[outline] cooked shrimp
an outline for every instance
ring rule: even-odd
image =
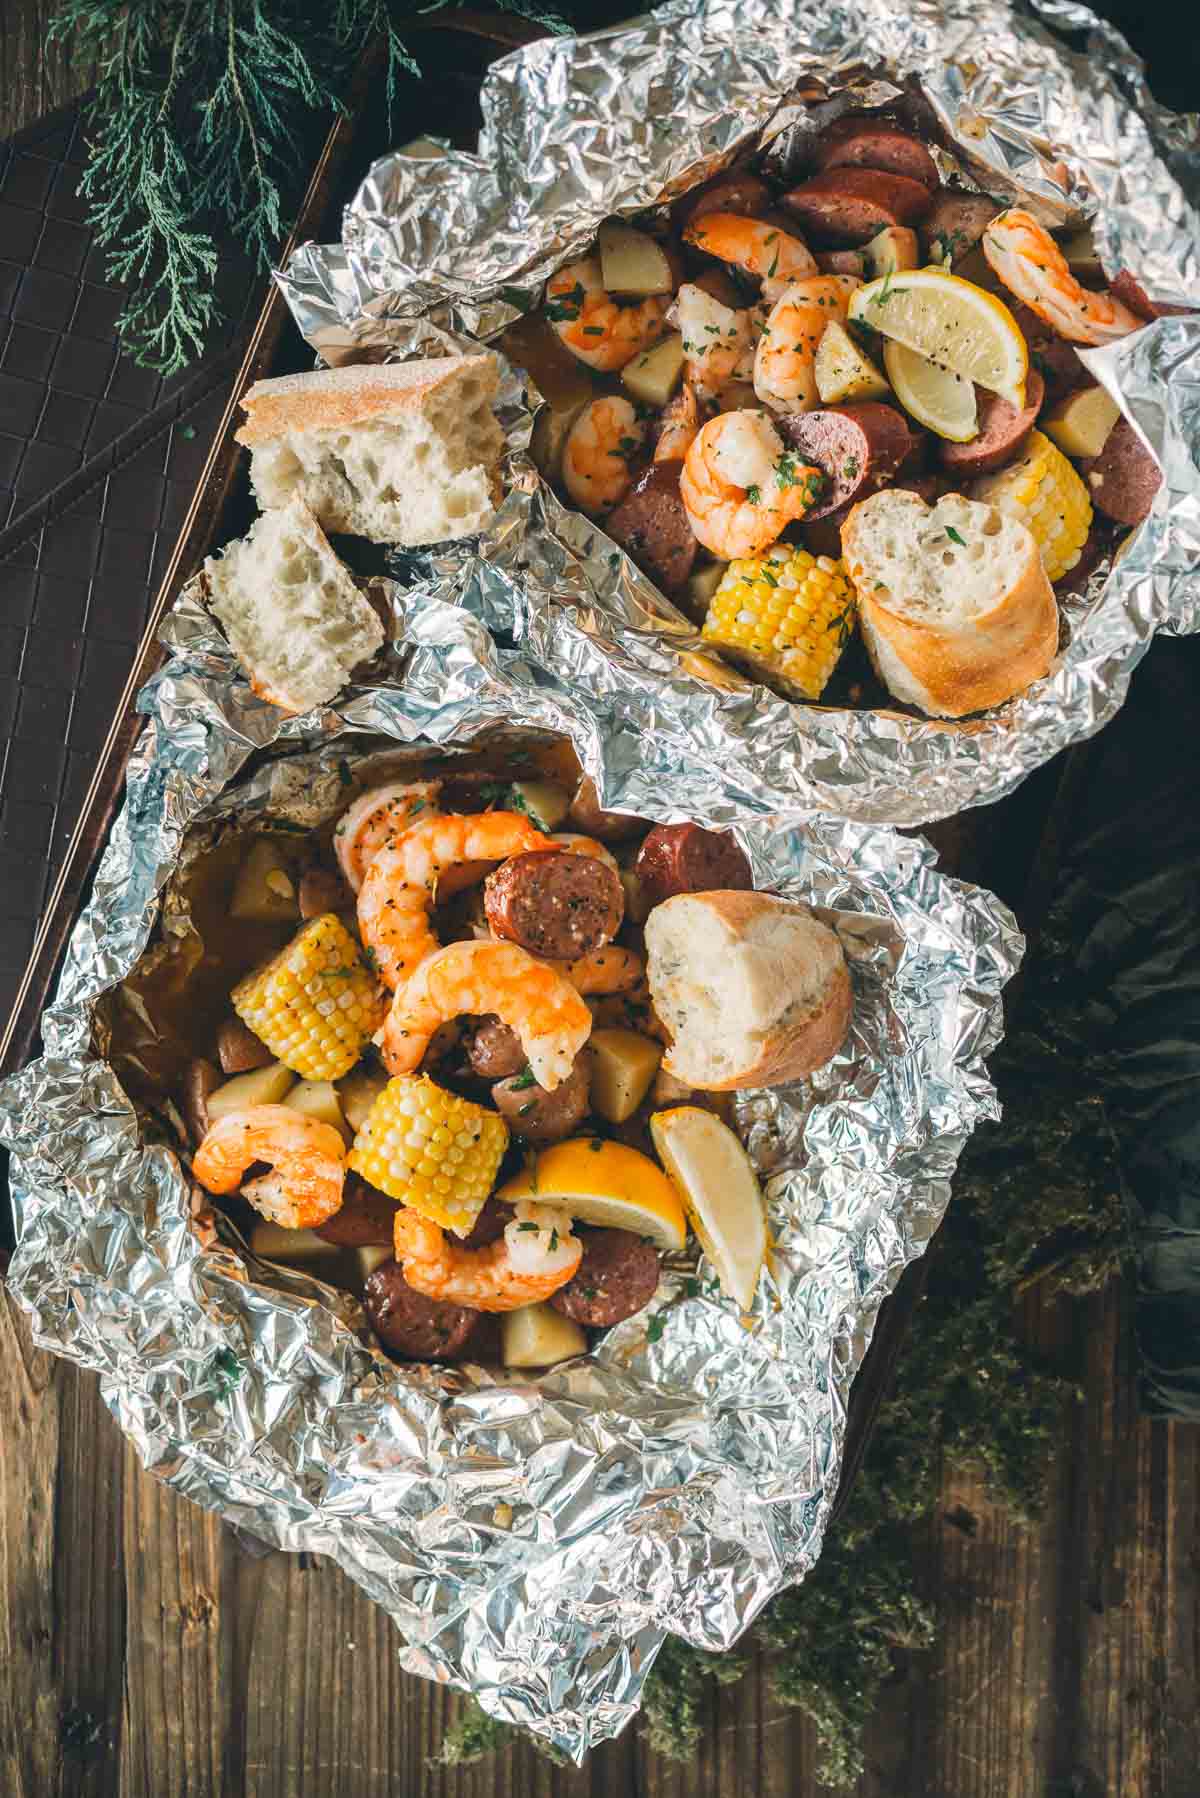
[[[1116,340],[1142,327],[1143,321],[1110,295],[1082,288],[1057,244],[1029,212],[1012,207],[991,220],[983,232],[982,245],[987,262],[1007,288],[1067,340],[1095,346]]]
[[[822,484],[821,472],[788,454],[767,414],[754,409],[722,414],[704,425],[686,457],[679,488],[693,533],[702,545],[723,561],[757,556],[776,541],[787,524],[802,517],[814,503]]]
[[[581,833],[569,832],[560,832],[552,834],[549,840],[554,847],[569,853],[586,855],[601,861],[613,871],[619,873],[619,865],[607,847],[591,837]]]
[[[340,818],[334,832],[334,850],[343,875],[354,892],[359,890],[368,867],[375,854],[390,843],[414,817],[435,807],[441,783],[437,780],[414,783],[398,783],[372,788],[360,795]]]
[[[591,1030],[591,1016],[574,986],[550,964],[538,960],[514,943],[475,940],[454,942],[428,956],[396,995],[383,1026],[381,1048],[385,1064],[392,1075],[410,1073],[417,1068],[439,1023],[463,1015],[496,1015],[517,1034],[537,1083],[550,1092],[566,1079]]]
[[[409,1285],[426,1296],[486,1312],[503,1312],[544,1300],[573,1277],[582,1257],[582,1242],[572,1233],[570,1217],[558,1209],[521,1200],[502,1237],[482,1248],[470,1250],[448,1239],[442,1228],[411,1208],[401,1208],[394,1218],[394,1254]]]
[[[226,1194],[238,1189],[262,1215],[285,1228],[304,1229],[317,1227],[337,1212],[342,1204],[346,1149],[340,1132],[331,1125],[280,1104],[258,1104],[230,1111],[208,1130],[195,1153],[192,1166],[195,1179],[212,1194]],[[254,1162],[270,1162],[275,1172],[243,1184],[243,1175]]]
[[[845,321],[850,295],[862,282],[849,276],[819,275],[792,283],[769,312],[755,355],[753,378],[756,396],[764,405],[781,411],[812,408],[820,404],[814,368],[816,350],[830,320]]]
[[[774,299],[789,282],[814,275],[818,272],[816,261],[802,240],[771,223],[728,212],[712,212],[690,220],[683,233],[685,240],[704,252],[762,279],[764,294]]]
[[[678,290],[675,306],[675,317],[683,342],[686,381],[702,396],[716,396],[733,377],[739,361],[752,342],[750,315],[746,309],[730,308],[697,285],[685,282]]]
[[[546,315],[563,344],[580,360],[599,372],[616,372],[665,333],[668,296],[650,296],[635,304],[619,305],[604,288],[599,258],[587,257],[560,270],[547,284]]]
[[[645,430],[631,402],[621,397],[605,397],[590,402],[572,425],[563,450],[562,467],[564,483],[572,499],[586,515],[596,517],[617,505],[633,483],[633,463],[643,448]]]
[[[683,459],[699,430],[700,416],[696,390],[689,381],[684,381],[679,391],[670,401],[661,414],[662,428],[654,450],[654,462]]]
[[[548,839],[525,817],[513,812],[493,811],[473,815],[437,814],[408,826],[398,834],[393,845],[379,851],[369,865],[358,898],[358,923],[363,942],[372,952],[380,978],[393,991],[404,983],[423,959],[439,947],[427,916],[439,877],[446,869],[469,863],[488,864],[523,852],[549,848]]]
[[[582,995],[607,995],[630,991],[640,983],[644,974],[644,962],[634,951],[610,943],[570,962],[545,962],[546,966],[556,969]]]

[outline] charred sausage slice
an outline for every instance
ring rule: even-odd
[[[726,174],[704,187],[697,194],[688,196],[681,209],[681,221],[686,223],[713,212],[726,212],[749,216],[759,215],[771,205],[770,191],[765,181],[747,172]]]
[[[364,1285],[364,1307],[372,1326],[383,1345],[391,1354],[411,1360],[451,1360],[463,1355],[480,1324],[481,1313],[429,1298],[409,1286],[398,1263],[392,1259],[383,1262],[369,1275]]]
[[[577,1231],[584,1245],[580,1267],[575,1276],[552,1296],[550,1303],[561,1313],[586,1327],[606,1328],[641,1311],[656,1292],[659,1275],[659,1256],[653,1245],[634,1233],[616,1229],[581,1230]]]
[[[265,1066],[275,1060],[273,1052],[237,1017],[225,1020],[219,1029],[217,1041],[218,1058],[223,1072],[229,1076]]]
[[[517,1033],[495,1016],[485,1016],[479,1019],[467,1043],[467,1054],[472,1070],[484,1080],[496,1080],[520,1073],[526,1064],[526,1056]]]
[[[931,190],[937,187],[939,178],[935,163],[919,137],[892,120],[861,113],[848,113],[823,131],[817,143],[817,163],[821,170],[843,167],[863,167],[897,174],[917,181]]]
[[[748,860],[730,832],[712,832],[694,823],[657,826],[646,836],[636,860],[635,871],[648,910],[674,894],[731,889],[750,890],[754,882]]]
[[[345,1177],[342,1208],[317,1229],[316,1233],[330,1243],[352,1247],[375,1245],[390,1245],[393,1240],[393,1226],[398,1203],[351,1171]]]
[[[806,524],[840,510],[891,483],[905,460],[911,455],[918,442],[900,411],[880,401],[866,401],[787,415],[776,422],[790,447],[800,452],[804,460],[819,467],[826,477],[825,489],[804,520]]]
[[[625,549],[637,566],[668,595],[679,590],[689,578],[697,550],[697,541],[690,526],[680,492],[681,461],[671,460],[653,464],[639,475],[629,493],[611,513],[604,526],[608,535]]]
[[[836,168],[820,173],[788,192],[783,202],[815,240],[831,246],[862,244],[888,226],[911,226],[923,216],[930,204],[929,190],[920,182],[903,175],[865,168]]]
[[[1023,447],[1033,427],[1043,402],[1045,390],[1043,379],[1036,369],[1030,368],[1026,380],[1025,406],[1018,409],[999,396],[977,386],[976,391],[979,430],[976,437],[963,444],[939,439],[939,457],[944,468],[956,476],[966,479],[995,471],[1014,458]]]
[[[1127,526],[1136,526],[1146,518],[1162,481],[1160,469],[1128,420],[1122,415],[1114,425],[1099,456],[1080,464],[1094,505],[1110,519]]]
[[[532,954],[557,960],[574,960],[611,941],[622,921],[625,897],[619,876],[599,858],[558,850],[538,850],[514,856],[488,877],[484,890],[485,910],[493,935],[519,944]]]
[[[988,196],[960,192],[949,188],[941,188],[934,194],[932,206],[921,227],[922,244],[927,256],[943,260],[948,255],[952,263],[958,261],[979,242],[986,225],[1003,209]]]
[[[1113,297],[1126,306],[1139,317],[1149,322],[1161,317],[1186,315],[1194,309],[1155,301],[1148,296],[1144,289],[1128,271],[1120,270],[1109,286]]]

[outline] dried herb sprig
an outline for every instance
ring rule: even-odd
[[[368,45],[385,44],[390,117],[401,78],[421,75],[402,35],[422,14],[441,9],[446,0],[405,8],[388,0],[335,0],[316,8],[303,0],[60,0],[49,35],[69,42],[73,59],[97,67],[98,83],[88,122],[88,161],[81,187],[98,242],[108,249],[108,276],[131,289],[119,321],[122,344],[137,360],[171,374],[198,357],[219,314],[213,288],[218,266],[217,235],[228,233],[265,269],[280,248],[305,172],[304,129],[314,114],[343,111],[354,67]],[[529,0],[493,0],[494,7],[563,30],[563,21]]]

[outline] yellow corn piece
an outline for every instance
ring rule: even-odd
[[[703,638],[721,649],[730,659],[794,699],[819,699],[852,632],[855,618],[855,593],[841,560],[814,556],[806,550],[780,544],[761,557],[731,562],[714,595],[702,630]]]
[[[379,1095],[354,1140],[347,1165],[391,1197],[461,1236],[468,1234],[493,1187],[508,1141],[508,1127],[498,1114],[441,1088],[425,1075],[393,1077]]]
[[[989,503],[1025,524],[1037,541],[1048,578],[1053,582],[1062,578],[1078,561],[1091,525],[1093,510],[1085,482],[1060,450],[1041,431],[1033,430],[1020,457],[997,472],[980,478],[969,486],[969,497]]]
[[[384,1019],[388,999],[361,957],[357,942],[333,912],[310,920],[287,947],[241,981],[230,996],[237,1015],[267,1045],[278,1060],[306,1079],[335,1080],[347,1072],[360,1059],[365,1045]]]

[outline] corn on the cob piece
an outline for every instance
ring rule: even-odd
[[[391,1197],[459,1235],[467,1235],[491,1191],[508,1142],[508,1127],[498,1114],[441,1088],[425,1075],[394,1077],[379,1095],[356,1136],[348,1158],[348,1166]]]
[[[1093,510],[1085,482],[1060,450],[1041,431],[1033,430],[1021,455],[1007,466],[972,483],[968,490],[970,498],[986,501],[1025,524],[1037,541],[1048,578],[1053,582],[1062,578],[1078,561],[1091,525]]]
[[[841,560],[814,556],[806,550],[780,544],[761,557],[732,562],[715,592],[702,631],[703,637],[753,674],[784,691],[790,698],[819,699],[851,634],[855,615],[855,593]]]
[[[328,1081],[341,1077],[360,1059],[364,1046],[383,1020],[388,998],[362,960],[356,941],[333,912],[307,922],[289,945],[239,983],[230,997],[239,1017],[285,1065],[308,1080]]]

